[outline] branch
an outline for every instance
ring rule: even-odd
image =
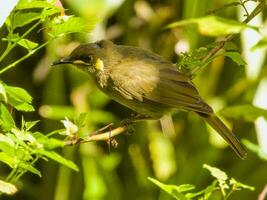
[[[104,129],[110,128],[111,125],[108,125],[96,131],[95,133],[91,134],[84,138],[70,138],[70,139],[66,141],[65,146],[69,146],[78,145],[84,143],[96,141],[106,141],[110,142],[113,137],[118,135],[124,132],[128,129],[128,126],[126,125],[121,126],[111,130],[105,132],[100,134],[96,134],[102,131]]]
[[[220,50],[224,48],[225,44],[233,39],[236,35],[237,34],[231,34],[226,36],[215,46],[215,47],[211,49],[207,55],[203,58],[201,62],[204,63],[213,56]],[[265,6],[265,2],[266,1],[262,0],[259,4],[247,17],[243,22],[244,23],[248,23],[250,21],[263,10],[264,10]],[[195,74],[201,67],[199,65],[192,70],[191,74]]]

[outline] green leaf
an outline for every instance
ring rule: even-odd
[[[236,106],[228,107],[220,111],[220,115],[221,114],[226,117],[234,119],[241,119],[245,121],[252,122],[253,122],[259,117],[265,117],[263,118],[267,119],[267,110],[251,105],[240,105]]]
[[[217,168],[210,166],[206,164],[205,165],[204,163],[203,168],[208,170],[209,172],[210,170],[211,175],[217,179],[219,183],[219,186],[221,190],[224,197],[226,196],[226,189],[229,189],[229,187],[227,183],[226,182],[228,178],[227,174],[221,170]]]
[[[39,176],[40,177],[42,177],[41,172],[32,166],[31,163],[28,163],[24,161],[19,161],[18,163],[18,167],[19,167],[30,172]]]
[[[239,65],[243,66],[247,64],[246,63],[242,57],[240,53],[236,52],[224,52],[223,55],[228,57],[232,59],[233,61]]]
[[[247,189],[253,191],[256,189],[252,186],[247,185],[237,181],[233,178],[230,179],[230,183],[232,186],[234,191],[237,190],[243,189]]]
[[[18,87],[6,86],[5,87],[6,91],[8,95],[8,103],[14,107],[18,110],[23,111],[34,111],[34,107],[31,105],[32,99],[32,98],[27,91],[23,89]]]
[[[34,21],[35,20],[39,19],[41,18],[41,14],[37,12],[32,12],[22,13],[18,12],[16,13],[15,13],[12,21],[13,29],[15,29],[15,28],[24,26]]]
[[[162,183],[157,180],[150,177],[148,177],[149,182],[150,181],[172,196],[173,197],[178,200],[189,200],[182,192],[190,191],[191,190],[195,189],[195,187],[194,185],[186,184],[178,186],[174,185],[167,185]]]
[[[7,154],[4,152],[0,152],[0,161],[8,165],[9,167],[14,168],[21,168],[31,172],[38,175],[39,176],[41,176],[40,172],[38,171],[40,170],[35,169],[31,164],[22,160],[15,156],[11,156]]]
[[[185,196],[190,199],[195,198],[195,197],[203,195],[203,198],[204,200],[209,199],[209,198],[213,192],[214,191],[218,189],[218,186],[217,188],[218,181],[216,180],[214,180],[211,185],[208,186],[204,189],[198,192],[192,193],[187,193]],[[200,199],[202,199],[201,197]]]
[[[74,120],[74,124],[75,124],[80,128],[85,126],[86,124],[86,119],[88,114],[86,113],[81,113],[76,120],[75,118]]]
[[[217,168],[209,166],[210,165],[205,164],[204,163],[203,168],[208,170],[209,172],[210,170],[211,175],[217,179],[219,181],[226,181],[228,178],[227,174],[221,170]]]
[[[15,123],[13,119],[13,118],[10,113],[4,105],[5,104],[1,104],[1,109],[0,107],[1,111],[0,109],[1,113],[0,114],[1,123],[0,125],[6,130],[11,130],[11,128],[15,127]]]
[[[197,18],[193,18],[175,22],[167,26],[167,28],[173,28],[179,26],[190,25],[194,24],[197,25],[198,30],[201,34],[209,36],[220,36],[230,34],[234,34],[239,33],[246,28],[251,28],[256,29],[256,28],[240,22],[234,20],[226,19],[221,17],[215,16],[204,16],[206,17]]]
[[[9,43],[14,42],[12,43],[17,42],[17,44],[25,48],[30,51],[37,47],[38,45],[38,43],[36,43],[25,38],[21,39],[19,35],[20,34],[9,34],[7,38],[2,38],[3,41],[8,41]]]
[[[15,158],[15,157],[10,156],[6,153],[4,152],[0,152],[0,161],[8,165],[9,167],[14,168],[16,163]]]
[[[61,148],[65,146],[65,142],[63,141],[52,138],[48,138],[47,136],[42,134],[43,133],[38,132],[34,132],[33,134],[32,132],[33,137],[37,140],[35,141],[40,144],[40,145],[36,144],[39,146],[41,145],[44,149],[51,150],[57,148]],[[54,130],[53,132],[55,132]]]
[[[17,150],[15,146],[15,142],[13,142],[13,140],[5,135],[1,134],[0,135],[0,150],[10,156],[14,156]]]
[[[43,1],[27,0],[20,0],[20,1],[16,7],[16,10],[26,9],[39,8],[50,8],[54,7],[54,1],[52,1],[52,3],[47,2],[49,1]]]
[[[39,120],[35,120],[37,121],[29,121],[24,123],[24,127],[25,131],[28,131],[32,128],[39,122],[41,121]]]
[[[37,152],[55,161],[72,169],[76,171],[80,171],[79,170],[76,164],[71,161],[70,161],[66,159],[60,155],[53,151],[48,151],[44,149],[38,149]]]
[[[31,133],[25,132],[16,128],[13,128],[11,131],[18,139],[22,141],[26,141],[31,143],[35,142],[35,138],[30,134]]]
[[[18,190],[15,185],[12,184],[4,181],[0,180],[0,193],[5,193],[3,194],[11,195],[15,194]]]
[[[16,105],[15,108],[20,111],[31,112],[35,110],[33,106],[27,103],[21,103],[23,104]]]
[[[13,97],[13,98],[18,100],[21,101],[28,103],[31,103],[32,99],[31,95],[25,90],[19,87],[7,86],[5,88],[9,96]]]
[[[7,144],[12,147],[14,147],[15,144],[12,139],[11,139],[5,135],[0,133],[0,142],[3,142]]]
[[[12,168],[21,168],[25,170],[29,171],[41,177],[41,175],[40,171],[33,167],[31,164],[24,161],[19,160],[15,157],[12,157],[3,152],[0,152],[1,159],[0,160],[1,161],[8,165]]]
[[[32,50],[38,46],[38,43],[36,43],[27,39],[23,38],[25,39],[20,39],[18,43],[16,43],[30,51],[31,50]]]
[[[51,31],[49,31],[49,33],[52,37],[56,37],[67,34],[71,33],[80,32],[89,32],[94,28],[97,21],[93,19],[92,20],[88,22],[89,21],[86,22],[83,18],[70,16],[59,16],[61,17],[54,18],[53,21],[51,21],[50,27]]]

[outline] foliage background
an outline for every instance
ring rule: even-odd
[[[176,135],[170,138],[163,136],[158,122],[144,122],[134,125],[135,132],[131,135],[122,135],[117,138],[119,144],[118,148],[109,150],[108,145],[102,142],[85,144],[75,147],[65,147],[61,153],[66,157],[74,160],[80,169],[78,173],[52,162],[41,161],[37,163],[37,167],[42,171],[42,178],[29,174],[25,175],[19,184],[21,190],[13,196],[5,196],[4,199],[53,199],[57,200],[78,199],[130,199],[152,199],[170,200],[172,198],[147,180],[148,175],[166,183],[177,185],[187,183],[195,184],[200,189],[210,184],[212,180],[209,174],[201,168],[204,163],[217,167],[227,172],[231,176],[244,183],[251,185],[257,188],[253,192],[245,190],[234,194],[230,199],[255,199],[264,187],[267,181],[267,162],[258,158],[256,154],[249,152],[246,160],[241,160],[212,132],[198,116],[190,113],[179,112],[173,116]],[[60,121],[66,116],[71,118],[78,113],[88,112],[87,123],[81,134],[85,134],[112,122],[116,123],[130,115],[131,111],[111,100],[99,91],[90,79],[84,74],[69,66],[51,68],[50,64],[54,59],[67,55],[80,42],[90,42],[105,38],[112,39],[115,43],[139,46],[149,49],[176,63],[178,57],[175,52],[183,48],[192,50],[213,42],[214,38],[200,35],[194,27],[162,30],[165,25],[178,20],[203,16],[209,11],[219,7],[231,1],[221,0],[214,1],[210,0],[149,0],[145,1],[124,0],[66,0],[62,2],[67,10],[66,13],[80,16],[87,20],[97,16],[101,20],[91,34],[76,34],[59,39],[51,43],[44,49],[1,76],[1,80],[11,85],[25,88],[34,98],[33,104],[38,110],[33,113],[24,113],[25,118],[35,120],[41,118],[41,123],[35,128],[47,132],[63,127]],[[245,71],[246,67],[237,65],[229,59],[224,57],[219,57],[198,73],[194,81],[204,99],[217,110],[233,105],[246,104],[252,103],[260,80],[266,76],[266,61],[262,64],[260,72],[254,79]],[[254,124],[241,119],[228,119],[229,124],[240,138],[245,138],[258,144]],[[234,19],[238,19],[239,7],[232,7],[220,11],[218,15]],[[3,65],[17,59],[25,53],[24,49],[16,49],[4,60]],[[34,41],[45,41],[48,36],[39,32],[35,32],[29,36]],[[234,40],[238,47],[238,51],[243,52],[246,41],[238,36]],[[21,120],[21,113],[14,113],[17,120]],[[6,29],[0,29],[0,35],[6,35]],[[215,193],[213,199],[220,199],[219,193]],[[1,176],[7,169],[1,166]]]

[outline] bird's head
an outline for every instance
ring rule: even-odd
[[[94,43],[84,44],[82,44],[73,50],[69,56],[58,60],[53,63],[53,67],[54,65],[67,64],[72,64],[79,68],[80,69],[88,73],[94,74],[103,71],[105,67],[112,64],[114,56],[112,55],[116,51],[116,47],[115,46],[111,41],[106,40],[102,40]]]

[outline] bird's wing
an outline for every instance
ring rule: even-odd
[[[110,76],[113,81],[115,89],[123,96],[128,99],[136,99],[139,101],[149,100],[150,101],[159,103],[168,106],[197,112],[205,114],[209,114],[213,112],[211,108],[201,99],[196,89],[188,76],[176,69],[172,64],[168,63],[157,63],[158,67],[153,63],[146,63],[138,61],[133,64],[130,62],[125,62],[113,68]]]

